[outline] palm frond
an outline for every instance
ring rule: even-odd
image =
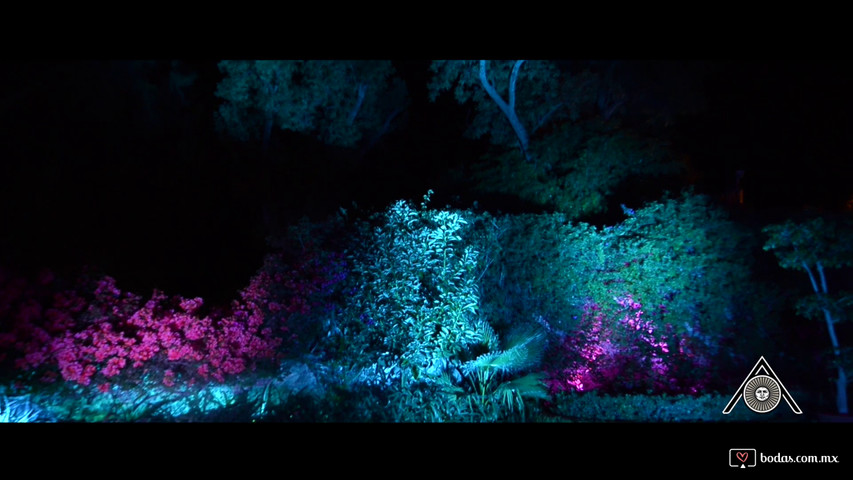
[[[550,396],[543,382],[544,374],[540,373],[532,373],[525,376],[502,383],[498,388],[498,392],[513,391],[519,395],[526,398],[535,398],[547,400]]]
[[[542,332],[535,331],[522,335],[517,335],[511,338],[507,348],[501,351],[490,352],[482,355],[465,365],[465,371],[468,375],[478,369],[493,369],[502,373],[514,373],[534,366],[540,361],[544,345],[544,336]]]

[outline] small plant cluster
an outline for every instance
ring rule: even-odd
[[[643,306],[630,295],[614,298],[617,307],[608,309],[591,302],[585,308],[578,329],[560,338],[550,353],[552,360],[547,382],[551,393],[597,391],[610,394],[639,393],[680,393],[695,394],[704,388],[706,380],[703,375],[708,363],[704,355],[693,348],[687,336],[675,334],[669,324],[662,334],[654,323],[644,318]]]
[[[39,421],[48,421],[47,417],[39,407],[31,403],[28,397],[10,397],[0,394],[0,423],[29,423]]]

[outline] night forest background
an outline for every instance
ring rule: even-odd
[[[432,189],[431,206],[513,215],[565,212],[564,204],[531,194],[536,188],[500,182],[512,162],[525,165],[505,118],[496,116],[505,138],[490,133],[478,115],[477,97],[460,102],[451,88],[431,97],[432,61],[393,60],[387,82],[401,87],[393,103],[359,115],[376,115],[375,128],[353,143],[323,131],[322,123],[342,121],[329,113],[310,128],[272,128],[264,139],[262,121],[252,134],[233,134],[233,119],[222,119],[223,79],[239,74],[215,61],[80,61],[11,61],[0,66],[0,265],[11,275],[34,277],[46,268],[70,279],[85,265],[94,266],[117,280],[121,289],[146,295],[156,289],[190,298],[201,297],[210,305],[230,302],[264,262],[271,236],[282,236],[301,221],[321,222],[341,212],[381,212],[400,199],[417,204]],[[814,400],[825,412],[833,411],[833,384],[792,367],[794,357],[827,351],[829,342],[823,322],[803,319],[784,298],[811,292],[808,277],[801,271],[783,270],[772,253],[762,250],[765,225],[816,218],[848,220],[853,213],[853,168],[851,162],[853,78],[841,62],[774,61],[554,60],[540,77],[520,77],[518,90],[543,88],[521,101],[545,103],[547,75],[560,75],[561,104],[537,134],[583,142],[626,132],[666,158],[666,168],[645,172],[620,163],[608,166],[620,181],[606,187],[594,208],[570,212],[571,220],[602,228],[619,223],[648,203],[686,192],[705,196],[760,243],[751,254],[753,279],[775,285],[780,296],[773,338],[777,345],[789,345],[788,360],[780,360],[786,384],[801,382],[822,393]],[[832,291],[853,291],[850,268],[826,270]],[[496,88],[505,100],[510,62],[492,62]],[[535,178],[566,174],[555,162]],[[848,325],[838,324],[840,342],[853,342]],[[771,358],[779,352],[754,351],[747,361],[747,370],[761,354]],[[294,77],[307,88],[318,88],[306,74]],[[572,127],[583,130],[582,141],[572,136]],[[521,67],[535,73],[534,61]]]
[[[379,209],[395,199],[418,198],[431,187],[441,202],[466,207],[475,199],[487,210],[543,212],[542,206],[524,204],[508,195],[472,196],[464,177],[449,175],[484,153],[485,144],[463,136],[472,106],[457,104],[449,93],[430,103],[427,93],[429,61],[394,61],[394,66],[410,92],[402,124],[360,159],[308,137],[277,131],[266,160],[258,143],[241,144],[216,131],[215,114],[223,100],[214,93],[223,76],[216,62],[170,61],[65,61],[6,63],[3,69],[2,131],[5,139],[3,168],[4,264],[20,268],[47,266],[62,268],[92,263],[147,288],[153,285],[226,300],[256,267],[265,249],[264,202],[275,205],[275,222],[285,224],[304,215],[320,218],[354,202]],[[731,207],[738,219],[767,224],[804,211],[825,212],[850,211],[851,162],[846,156],[851,124],[849,72],[831,62],[564,61],[568,69],[614,69],[628,96],[623,126],[644,130],[668,143],[687,167],[681,177],[639,192],[625,184],[608,198],[609,212],[619,214],[618,204],[632,205],[655,196],[662,190],[691,186]],[[738,170],[743,171],[744,203],[738,206],[726,195],[736,191]],[[607,215],[580,219],[605,224]]]

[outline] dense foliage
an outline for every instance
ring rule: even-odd
[[[470,166],[472,189],[479,194],[511,196],[526,204],[537,207],[541,210],[561,212],[573,220],[605,212],[610,198],[628,179],[645,178],[663,178],[680,173],[680,168],[658,141],[624,133],[595,132],[572,124],[563,124],[543,136],[542,141],[531,146],[539,162],[533,163],[520,162],[518,153],[512,150],[498,151],[485,155]]]
[[[380,386],[388,391],[394,419],[403,421],[496,420],[508,412],[523,412],[523,396],[543,396],[544,388],[535,377],[516,378],[507,383],[508,377],[535,366],[542,348],[540,333],[524,332],[502,343],[487,319],[479,314],[480,296],[478,282],[482,272],[478,251],[470,243],[467,231],[468,221],[462,213],[428,209],[429,193],[418,210],[402,200],[376,219],[378,226],[361,225],[361,235],[351,256],[353,284],[348,292],[349,300],[339,323],[332,328],[339,341],[348,343],[341,353],[353,361],[346,368],[355,369],[354,381]]]
[[[225,76],[217,87],[216,95],[224,100],[217,114],[217,120],[219,127],[241,141],[261,139],[266,147],[273,128],[305,134],[332,146],[354,147],[388,131],[393,121],[406,107],[407,95],[404,83],[398,78],[390,61],[313,61],[291,60],[235,61],[221,61],[219,67]]]
[[[626,219],[616,225],[600,227],[570,221],[564,214],[500,215],[429,207],[431,190],[418,207],[401,200],[378,214],[344,210],[326,222],[300,222],[269,244],[277,249],[228,307],[206,306],[200,298],[170,297],[156,290],[149,300],[122,290],[107,276],[84,277],[82,283],[59,286],[48,272],[36,283],[4,278],[2,304],[5,321],[0,339],[11,354],[5,359],[18,381],[59,380],[87,389],[144,403],[138,390],[184,392],[193,383],[208,395],[193,398],[195,403],[232,405],[239,398],[211,387],[224,381],[244,383],[255,364],[265,366],[243,392],[253,414],[350,421],[522,421],[547,411],[546,405],[578,392],[609,394],[699,394],[715,389],[718,370],[728,364],[744,366],[740,345],[760,339],[772,320],[773,302],[762,303],[761,286],[750,282],[750,243],[744,235],[703,197],[688,193],[648,204],[636,210],[625,207]],[[296,417],[287,416],[286,409],[304,409]],[[733,334],[744,329],[755,331],[753,336]],[[172,409],[186,416],[189,406]]]
[[[430,97],[433,101],[444,92],[453,92],[456,102],[473,107],[473,116],[464,135],[488,139],[491,146],[486,153],[465,167],[470,169],[469,187],[478,194],[506,195],[542,209],[561,212],[574,219],[606,211],[607,200],[626,179],[633,177],[655,177],[680,173],[679,167],[664,147],[665,141],[636,134],[625,128],[615,129],[619,112],[625,104],[625,91],[610,76],[586,69],[576,73],[552,61],[520,61],[434,61],[431,66]]]
[[[597,227],[583,223],[573,223],[561,214],[486,216],[477,223],[483,256],[493,265],[484,274],[482,283],[483,311],[498,325],[525,322],[546,324],[561,336],[576,329],[590,307],[607,308],[620,298],[631,298],[643,305],[644,320],[651,322],[656,331],[689,337],[691,345],[713,360],[712,368],[722,368],[731,363],[749,362],[742,357],[744,342],[763,341],[780,308],[779,300],[767,295],[764,286],[752,281],[750,265],[756,247],[747,233],[732,222],[705,197],[687,193],[679,197],[653,202],[635,210],[627,209],[625,221],[612,226]],[[734,326],[749,331],[750,335],[734,334]]]

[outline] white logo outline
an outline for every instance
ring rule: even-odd
[[[744,391],[749,381],[757,377],[767,377],[778,386],[781,396],[796,415],[802,414],[802,411],[763,356],[761,356],[757,362],[728,403],[721,413],[728,415],[740,399],[746,395]],[[744,398],[744,402],[747,406],[751,410],[757,413],[769,413],[777,407],[778,403],[771,408],[763,411],[755,408]]]

